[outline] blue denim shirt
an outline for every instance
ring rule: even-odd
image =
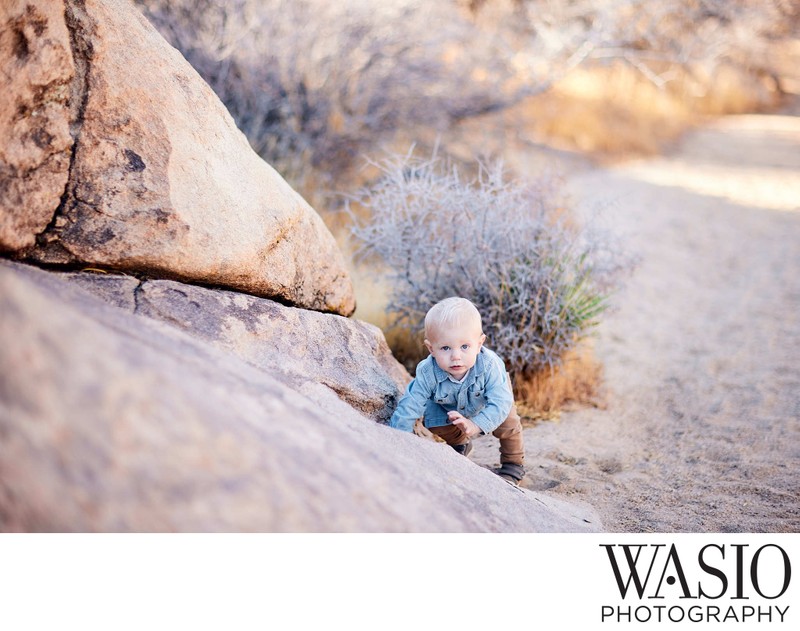
[[[450,424],[446,413],[455,409],[471,420],[486,434],[496,429],[507,417],[513,404],[513,396],[503,361],[492,350],[482,347],[473,366],[459,384],[449,374],[438,366],[431,355],[417,365],[415,377],[409,384],[390,420],[390,426],[405,431],[412,431],[417,418],[423,417],[425,426],[429,428]]]

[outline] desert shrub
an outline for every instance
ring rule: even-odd
[[[404,156],[394,155],[377,164],[382,176],[350,198],[357,258],[379,266],[389,287],[389,327],[405,328],[420,336],[426,311],[437,301],[456,294],[473,300],[483,317],[487,343],[505,359],[512,376],[523,376],[559,366],[566,353],[592,331],[611,304],[610,299],[632,262],[601,231],[577,224],[561,196],[558,179],[547,175],[527,184],[511,179],[501,164],[479,165],[475,177],[465,178],[455,166],[440,158],[418,159],[410,153]]]

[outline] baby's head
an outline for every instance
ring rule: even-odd
[[[452,297],[441,301],[432,307],[425,316],[425,345],[440,367],[460,381],[474,365],[485,338],[482,329],[481,316],[477,309],[469,300],[458,297]]]

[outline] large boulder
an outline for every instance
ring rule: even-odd
[[[219,99],[179,53],[167,43],[128,0],[13,0],[3,4],[0,68],[11,78],[0,120],[4,146],[1,151],[0,248],[17,258],[53,265],[82,264],[220,286],[313,309],[350,315],[355,307],[351,283],[341,253],[321,218],[272,168],[256,155]]]
[[[272,373],[168,324],[112,306],[58,274],[0,260],[0,375],[0,531],[294,531],[353,531],[483,532],[596,531],[601,527],[595,513],[585,507],[513,487],[444,445],[376,424],[345,403],[333,408],[324,400],[308,398]],[[107,300],[130,295],[124,278],[104,287]]]

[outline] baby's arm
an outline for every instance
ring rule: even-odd
[[[490,433],[500,425],[508,416],[513,405],[513,396],[510,383],[507,377],[504,365],[492,365],[492,370],[488,373],[484,392],[486,405],[471,421],[485,433]]]
[[[389,422],[390,426],[403,431],[412,432],[417,419],[423,416],[427,402],[433,391],[433,384],[428,382],[425,372],[418,367],[417,371],[418,377],[412,380],[409,384]]]

